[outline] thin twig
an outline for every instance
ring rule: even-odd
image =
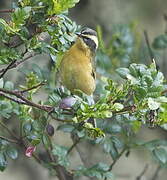
[[[30,91],[34,89],[38,89],[37,88],[42,86],[47,84],[45,83],[47,82],[43,81],[38,84],[30,88],[19,91],[20,93],[24,93]]]
[[[68,122],[66,123],[73,122],[73,120],[69,120],[61,119],[54,117],[51,113],[53,112],[48,112],[48,115],[54,120],[62,122]]]
[[[40,164],[42,164],[42,162],[40,158],[35,154],[32,154],[33,158]]]
[[[160,95],[165,95],[163,94],[167,93],[167,89],[166,89],[160,93],[162,94]]]
[[[1,126],[5,129],[6,129],[9,134],[14,138],[17,140],[10,139],[6,137],[2,136],[0,136],[0,138],[5,140],[9,142],[18,144],[23,145],[24,148],[27,149],[27,145],[26,147],[24,140],[23,142],[23,139],[18,138],[5,124],[1,121],[0,122],[0,126]],[[37,162],[41,164],[42,164],[42,162],[38,156],[34,154],[32,155]]]
[[[15,61],[15,63],[10,66],[7,70],[15,68],[19,65],[30,59],[35,56],[39,54],[40,53],[33,53],[29,55],[21,60]],[[0,70],[0,73],[4,73],[5,70],[6,72],[6,68],[4,68]]]
[[[67,154],[69,154],[78,143],[80,142],[81,138],[78,138],[72,145],[68,150]]]
[[[1,88],[0,87],[0,92],[2,92],[8,94],[13,95],[20,99],[26,103],[26,105],[38,108],[39,109],[43,110],[47,112],[49,112],[53,110],[53,107],[52,106],[44,105],[37,104],[29,100],[22,95],[21,94],[20,92],[16,91],[12,91]]]
[[[17,140],[9,139],[11,138],[5,137],[0,135],[0,139],[6,140],[7,141],[11,143],[19,144]]]
[[[165,31],[165,35],[167,32],[167,14],[165,12],[164,17],[164,19],[166,23],[165,26],[166,24]]]
[[[35,107],[35,108],[43,110],[48,113],[49,116],[53,119],[57,121],[64,122],[74,122],[71,120],[66,120],[57,118],[52,115],[54,108],[54,107],[47,105],[43,105],[37,104],[29,100],[23,96],[20,92],[21,91],[11,91],[4,89],[0,88],[0,96],[2,96],[10,100],[19,104],[23,104],[31,107]],[[19,99],[16,99],[5,94],[8,94],[16,96]]]
[[[159,175],[160,169],[161,171],[161,166],[159,165],[156,169],[156,170],[151,179],[152,180],[157,180]]]
[[[109,170],[107,171],[111,171],[113,167],[120,158],[124,153],[127,149],[126,147],[122,149],[122,150],[117,157],[112,163],[110,166]],[[107,177],[104,179],[107,180]]]
[[[14,9],[3,9],[5,10],[0,10],[0,13],[10,13],[14,12]]]
[[[39,164],[43,164],[43,163],[39,157],[34,153],[33,152],[32,156]],[[20,143],[26,151],[27,148],[27,145],[26,144],[23,140],[23,138],[20,139],[21,143]]]
[[[0,91],[0,96],[2,96],[10,100],[19,104],[23,104],[26,105],[26,102],[23,101],[19,99],[16,99],[12,97],[6,95],[5,93],[1,92]]]
[[[0,126],[2,126],[5,130],[6,128],[6,130],[12,137],[16,139],[17,140],[14,140],[1,136],[0,137],[1,138],[6,140],[12,143],[14,143],[18,144],[23,145],[24,148],[27,149],[27,145],[26,147],[24,140],[23,142],[23,139],[21,139],[14,134],[1,120],[0,122]],[[39,157],[34,154],[32,155],[37,162],[41,164],[42,164],[42,162]]]
[[[0,126],[1,126],[5,129],[6,129],[7,132],[13,137],[17,140],[19,140],[17,136],[5,125],[1,120],[0,122]]]
[[[147,163],[144,168],[140,174],[140,175],[136,177],[136,180],[141,180],[144,175],[148,169],[148,168],[149,167]]]
[[[151,62],[153,62],[154,56],[154,55],[151,48],[149,40],[147,31],[145,29],[144,31],[144,35],[145,39],[148,49],[151,60]]]
[[[122,110],[118,111],[114,111],[113,114],[118,114],[116,115],[121,114],[122,114],[130,112],[135,112],[136,110],[136,105],[135,104],[133,105],[124,107]]]
[[[113,167],[123,154],[127,149],[128,148],[123,148],[122,150],[117,157],[110,166],[109,171],[111,171]]]
[[[4,70],[0,76],[0,79],[4,76],[7,71],[11,68],[16,61],[17,60],[13,60]]]
[[[61,180],[73,180],[73,174],[69,172],[62,166],[58,164],[57,165],[55,164],[57,161],[57,159],[55,155],[54,157],[52,153],[53,147],[51,143],[50,142],[49,148],[47,148],[44,146],[47,153],[49,157],[50,161],[51,162],[53,163],[52,166],[55,170],[57,173],[57,177]]]

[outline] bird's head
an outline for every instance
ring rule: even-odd
[[[85,29],[82,29],[80,33],[77,33],[78,38],[80,39],[84,46],[88,47],[92,52],[95,52],[96,51],[98,47],[98,43],[97,32],[92,29],[88,28],[83,28]]]

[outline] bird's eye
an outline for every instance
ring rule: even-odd
[[[90,39],[86,37],[84,37],[83,40],[86,44],[90,41]]]

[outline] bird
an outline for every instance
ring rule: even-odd
[[[96,82],[95,63],[95,57],[96,51],[98,47],[98,43],[97,32],[94,30],[90,28],[87,27],[82,29],[79,33],[76,33],[77,37],[73,45],[64,54],[60,63],[60,77],[62,85],[64,86],[72,92],[70,93],[76,94],[77,90],[81,91],[87,95],[92,95],[95,90],[96,86]]]

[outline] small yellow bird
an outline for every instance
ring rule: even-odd
[[[64,55],[61,61],[60,66],[60,77],[63,85],[73,93],[74,93],[74,95],[76,90],[80,90],[86,94],[91,95],[94,91],[96,87],[95,78],[95,65],[94,59],[95,53],[98,47],[98,40],[96,31],[93,30],[89,28],[85,28],[79,33],[77,33],[77,38],[75,42],[71,47]]]

